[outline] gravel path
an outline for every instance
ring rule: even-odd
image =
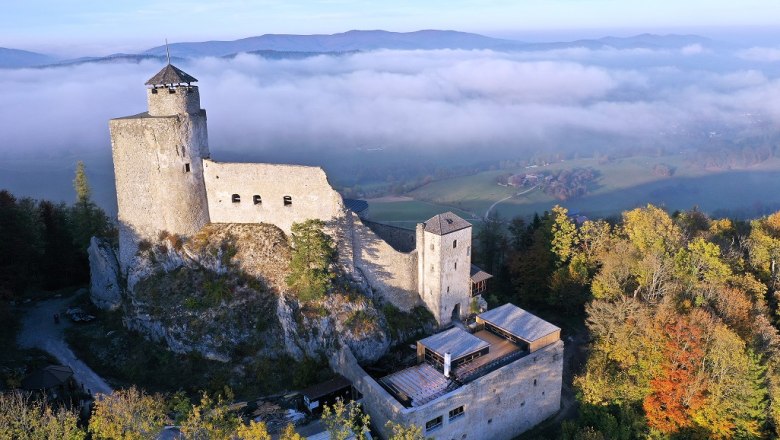
[[[69,366],[74,372],[75,380],[89,390],[93,395],[97,393],[109,394],[113,391],[110,386],[83,362],[77,358],[68,345],[64,338],[64,329],[73,324],[64,314],[73,297],[42,301],[25,306],[20,310],[23,314],[22,321],[22,327],[17,340],[20,346],[27,348],[39,348],[49,353],[64,365]],[[55,324],[53,317],[55,313],[60,313],[60,324]]]

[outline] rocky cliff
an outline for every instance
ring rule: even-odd
[[[291,355],[295,358],[327,356],[340,347],[347,345],[360,361],[374,361],[386,352],[397,333],[380,306],[363,287],[341,272],[328,295],[322,300],[304,303],[288,290],[285,280],[289,272],[291,249],[286,235],[275,226],[264,224],[209,224],[188,241],[163,232],[155,242],[142,241],[128,273],[122,301],[125,325],[167,345],[174,353],[197,352],[210,359],[229,362]],[[110,264],[99,264],[94,279],[107,279],[115,272]],[[121,295],[92,295],[96,304],[114,304]],[[414,324],[423,326],[425,319]]]

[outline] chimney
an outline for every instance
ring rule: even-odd
[[[450,377],[451,363],[451,353],[447,351],[444,355],[444,373],[445,377]]]

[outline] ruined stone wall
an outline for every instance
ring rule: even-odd
[[[204,159],[204,175],[211,221],[217,223],[272,223],[289,235],[293,223],[314,219],[330,222],[345,217],[345,210],[341,197],[329,184],[325,172],[319,167],[257,163],[222,163]],[[234,201],[233,194],[239,196],[239,201]],[[289,197],[289,204],[285,204],[285,197]]]
[[[418,231],[417,238],[423,237],[417,247],[422,263],[418,268],[418,276],[422,281],[419,286],[421,297],[433,314],[440,325],[444,325],[450,322],[455,308],[459,307],[459,316],[464,316],[469,312],[470,300],[471,228],[469,227],[442,236],[427,232]],[[453,246],[456,241],[457,245]]]
[[[358,216],[345,208],[341,197],[331,186],[324,171],[318,167],[253,163],[222,163],[204,159],[204,175],[211,221],[217,223],[267,223],[275,225],[289,235],[293,223],[316,218],[325,222],[338,247],[340,262],[350,270],[356,267],[374,290],[384,298],[404,311],[420,304],[416,291],[416,253],[404,253],[396,251],[362,223]],[[285,204],[285,197],[289,197],[289,203]]]
[[[161,231],[188,236],[196,232],[209,221],[201,158],[208,155],[208,146],[205,110],[194,114],[181,114],[158,117],[152,117],[145,113],[135,116],[110,120],[110,127],[117,194],[120,239],[119,248],[119,262],[124,274],[136,252],[139,240],[155,240]]]
[[[403,311],[408,311],[422,303],[417,292],[417,251],[406,253],[398,252],[378,236],[358,218],[356,214],[352,213],[354,233],[354,263],[372,287],[380,293],[382,297]]]
[[[390,434],[385,426],[388,420],[407,425],[415,424],[424,428],[427,422],[441,416],[443,421],[442,426],[425,433],[426,438],[441,439],[482,439],[509,440],[526,431],[557,412],[560,408],[563,359],[563,341],[558,341],[500,368],[422,406],[413,408],[405,408],[355,363],[350,362],[349,356],[341,355],[334,363],[363,395],[363,405],[371,417],[372,425],[387,439]],[[448,412],[462,406],[464,410],[463,415],[450,420]]]

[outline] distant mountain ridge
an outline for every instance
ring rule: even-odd
[[[458,49],[513,48],[519,43],[509,40],[497,39],[476,34],[454,31],[426,30],[403,33],[378,30],[363,31],[358,29],[347,32],[327,35],[323,34],[307,35],[279,34],[269,34],[230,41],[216,41],[173,43],[169,45],[171,52],[181,56],[191,57],[200,56],[224,56],[236,53],[269,50],[293,52],[341,52],[386,49]],[[146,54],[165,54],[165,45],[147,49]]]
[[[38,66],[48,64],[57,60],[53,57],[39,53],[16,49],[0,47],[0,68],[12,68]]]
[[[337,56],[359,52],[384,49],[409,50],[457,49],[472,50],[519,51],[539,51],[582,47],[590,49],[614,48],[619,49],[641,48],[658,50],[680,48],[696,44],[704,46],[713,44],[712,40],[696,35],[666,35],[644,34],[628,37],[605,37],[597,39],[585,39],[567,42],[530,43],[489,37],[478,34],[446,30],[424,30],[404,33],[379,30],[352,30],[345,33],[305,35],[281,34],[269,34],[230,41],[214,41],[173,43],[168,46],[175,60],[204,57],[233,57],[240,53],[250,53],[270,59],[297,59],[320,55]],[[22,50],[0,48],[0,68],[52,66],[91,63],[138,62],[148,59],[164,59],[166,55],[166,46],[157,46],[136,54],[117,54],[101,57],[83,57],[60,61],[51,56]]]

